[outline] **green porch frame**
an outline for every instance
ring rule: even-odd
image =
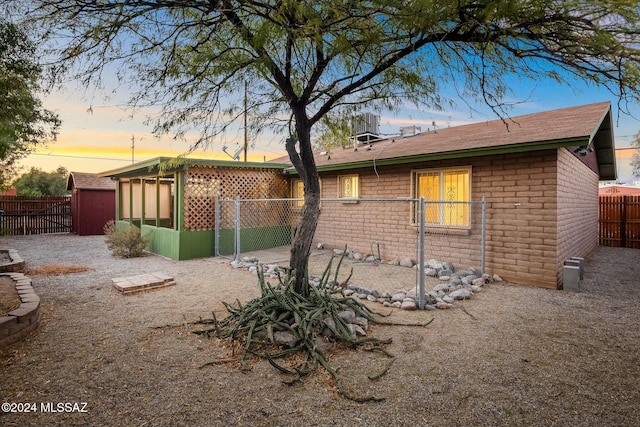
[[[157,158],[100,174],[118,181],[116,188],[116,226],[121,227],[133,225],[139,227],[143,235],[152,235],[146,250],[176,260],[182,260],[220,255],[233,255],[235,251],[235,229],[227,227],[219,229],[219,247],[215,247],[216,241],[213,214],[214,197],[224,190],[238,197],[256,196],[256,188],[262,188],[264,179],[259,179],[259,185],[255,185],[256,179],[248,183],[242,182],[243,174],[249,175],[257,170],[275,176],[279,193],[275,197],[282,197],[284,191],[288,193],[288,184],[282,172],[287,165],[268,163],[244,163],[210,160],[184,160],[177,166],[171,167],[171,158]],[[274,226],[240,229],[241,252],[271,248],[281,242],[282,238],[263,238],[274,233],[279,236],[291,234],[291,226],[275,225]],[[215,178],[208,178],[207,173],[216,170]],[[270,197],[269,193],[260,193],[258,197]],[[193,201],[187,211],[184,205]],[[224,182],[226,172],[229,176],[228,182]],[[186,216],[189,223],[185,223]]]

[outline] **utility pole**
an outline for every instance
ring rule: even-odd
[[[134,156],[135,142],[135,138],[133,134],[131,140],[132,141],[131,150],[131,159],[132,165],[134,162]]]
[[[244,162],[247,162],[248,140],[247,119],[247,83],[245,80],[244,89]]]

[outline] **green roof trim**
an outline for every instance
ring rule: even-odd
[[[127,178],[147,176],[154,176],[160,173],[162,165],[166,165],[173,161],[179,162],[171,168],[167,166],[166,171],[169,172],[180,170],[186,170],[189,166],[220,167],[225,167],[237,169],[247,168],[252,169],[286,169],[290,164],[263,162],[244,162],[223,160],[205,159],[191,159],[185,158],[181,159],[173,157],[159,157],[136,163],[123,167],[103,172],[98,174],[100,176],[118,178]]]

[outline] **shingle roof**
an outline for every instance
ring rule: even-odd
[[[316,165],[319,171],[363,166],[375,162],[380,165],[413,161],[482,155],[510,152],[522,152],[562,146],[569,147],[585,146],[593,142],[595,146],[602,180],[615,173],[615,163],[609,101],[586,105],[561,109],[509,118],[504,121],[496,120],[436,130],[405,138],[399,136],[371,143],[369,148],[360,144],[357,151],[352,148],[333,148],[328,155],[321,155],[319,149],[315,154]],[[277,159],[273,162],[281,162],[285,159]]]
[[[101,177],[93,173],[71,172],[67,182],[67,190],[70,190],[74,187],[78,189],[107,190],[115,190],[115,182],[107,177]]]

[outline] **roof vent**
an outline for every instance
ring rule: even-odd
[[[421,131],[421,127],[413,125],[411,126],[405,126],[400,128],[400,134],[402,138],[413,136],[419,134]]]

